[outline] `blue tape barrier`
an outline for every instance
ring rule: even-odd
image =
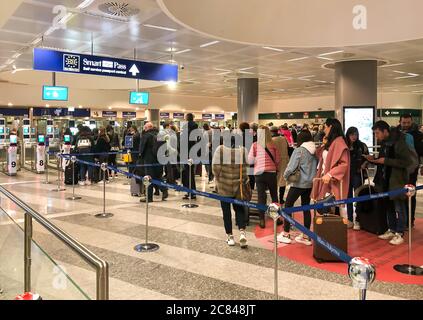
[[[324,203],[288,208],[282,208],[278,214],[291,223],[296,228],[344,262],[348,263],[353,259],[347,253],[332,245],[327,241],[292,218],[291,214],[295,212],[301,212],[311,210],[315,210],[324,208],[337,206],[350,203],[361,202],[382,198],[396,196],[402,194],[407,193],[408,189],[404,188],[387,192],[336,201],[329,203]],[[190,189],[179,185],[168,184],[159,180],[152,179],[152,184],[163,187],[176,190],[176,191],[189,193],[224,202],[247,207],[266,212],[268,208],[268,206],[236,199],[224,197],[219,195]],[[143,177],[130,173],[108,165],[107,168],[114,171],[122,174],[130,178],[134,178],[142,182]],[[91,166],[100,167],[102,165],[77,159],[78,162]],[[416,187],[416,191],[423,190],[423,185]],[[69,156],[63,156],[69,159]]]
[[[128,154],[128,152],[126,151],[112,152],[94,153],[79,153],[67,154],[63,154],[60,152],[48,151],[50,152],[46,152],[50,155],[55,155],[59,154],[62,156],[76,156],[74,157],[82,156],[86,156],[105,155],[113,155]],[[134,154],[139,154],[139,151],[132,151],[129,153]]]

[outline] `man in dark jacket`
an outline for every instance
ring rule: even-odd
[[[155,180],[162,180],[163,174],[163,166],[156,166],[159,164],[157,158],[157,146],[156,148],[158,130],[154,128],[153,124],[149,121],[144,127],[144,129],[139,147],[140,157],[143,161],[145,174],[151,176]],[[149,186],[148,192],[148,202],[153,202],[153,184]],[[158,187],[163,192],[162,199],[164,202],[168,197],[168,189],[164,187]],[[146,197],[143,197],[139,202],[145,202],[147,201]]]
[[[196,141],[190,141],[189,137],[194,130],[198,129],[198,125],[194,121],[194,116],[192,113],[188,113],[186,117],[187,123],[183,127],[181,136],[184,136],[184,138],[181,137],[181,144],[182,144],[188,141],[188,148],[187,148],[188,154],[188,159],[181,158],[181,162],[185,162],[190,158],[189,154],[192,148],[196,143]],[[182,180],[183,186],[187,188],[191,188],[192,190],[196,190],[195,171],[195,165],[191,165],[191,187],[189,181],[189,175],[190,167],[188,164],[184,164],[182,175]],[[182,198],[186,200],[190,198],[192,199],[196,199],[196,195],[189,193]],[[181,150],[187,147],[186,146],[181,145],[180,147]],[[194,161],[196,157],[192,157]]]
[[[421,165],[421,157],[423,157],[423,133],[420,132],[418,126],[414,123],[411,114],[404,114],[406,115],[401,115],[400,120],[400,124],[397,128],[403,132],[403,133],[407,133],[413,137],[414,146],[418,156],[419,156],[419,162]],[[416,195],[412,196],[411,210],[412,222],[412,226],[414,226],[416,205]],[[419,172],[419,167],[414,172],[410,174],[409,183],[416,186]],[[408,202],[407,204],[407,212],[408,210]]]
[[[410,152],[406,143],[404,134],[396,130],[391,130],[390,126],[384,121],[378,121],[373,126],[373,130],[379,143],[381,143],[381,150],[377,159],[372,156],[366,156],[367,160],[378,165],[376,175],[374,180],[376,192],[382,192],[391,191],[403,188],[408,182],[409,177],[407,168],[411,165]],[[396,245],[401,245],[404,241],[403,237],[406,223],[406,207],[405,194],[390,198],[388,212],[388,225],[389,229],[382,235],[378,238],[385,240],[390,240],[389,244]]]

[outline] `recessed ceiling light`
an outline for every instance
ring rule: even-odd
[[[177,29],[161,26],[154,25],[148,24],[147,24],[142,25],[146,27],[153,28],[167,31],[176,32],[177,30]]]
[[[177,83],[174,81],[169,81],[167,84],[169,89],[173,90],[177,88]]]
[[[112,107],[108,107],[109,110],[112,110]]]
[[[192,51],[192,49],[187,49],[180,51],[174,53],[176,54],[180,54]]]
[[[46,104],[46,107],[49,108],[51,106],[48,104]]]
[[[79,105],[78,108],[81,109],[83,108],[82,105]]]
[[[380,66],[380,68],[384,68],[388,67],[399,66],[406,64],[404,63],[397,63],[395,64],[391,64]]]
[[[181,110],[184,112],[186,112],[186,109]]]
[[[202,48],[214,45],[218,43],[220,43],[220,41],[211,41],[213,42],[206,43],[202,45],[199,46]]]
[[[137,106],[136,111],[139,111],[139,107],[138,108]]]
[[[8,104],[9,107],[13,106],[13,105],[10,101]]]
[[[305,57],[296,58],[288,60],[287,61],[287,62],[291,62],[303,60],[310,58],[307,56]]]
[[[338,50],[340,51],[336,51],[324,53],[320,54],[319,57],[328,56],[326,55],[331,55],[335,54],[342,53],[345,51],[343,50]]]
[[[271,47],[266,46],[261,48],[263,48],[263,49],[275,51],[279,52],[283,52],[284,51],[283,49]]]

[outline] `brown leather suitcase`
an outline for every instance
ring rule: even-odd
[[[334,246],[342,250],[347,253],[348,251],[347,226],[348,220],[339,216],[331,215],[315,215],[313,223],[314,232]],[[320,263],[325,262],[340,262],[340,260],[321,246],[314,242],[313,247],[313,255],[316,260]]]

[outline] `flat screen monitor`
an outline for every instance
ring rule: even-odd
[[[70,120],[69,123],[69,128],[71,128],[75,127],[75,121],[74,120]]]
[[[139,105],[148,105],[149,103],[149,93],[147,92],[130,92],[130,104]]]
[[[344,128],[345,132],[351,127],[356,127],[359,132],[359,139],[363,142],[368,146],[374,146],[374,134],[372,128],[375,121],[375,107],[344,107]]]
[[[30,135],[30,128],[28,127],[24,127],[23,130],[23,135]]]
[[[68,101],[68,89],[67,87],[63,87],[43,86],[43,97],[42,95],[43,100],[50,101]]]
[[[0,125],[5,125],[5,119],[0,119]]]
[[[69,135],[64,135],[64,143],[71,143],[71,136]]]
[[[47,126],[53,126],[54,124],[53,120],[47,120]]]
[[[47,134],[49,135],[53,135],[54,133],[54,128],[50,126],[48,126],[47,129]]]
[[[15,145],[17,145],[18,141],[18,139],[17,135],[10,135],[10,144]]]
[[[41,144],[45,144],[45,136],[43,135],[39,135],[38,138],[38,143]]]
[[[70,129],[72,133],[72,135],[74,135],[75,136],[78,132],[79,131],[78,128],[71,127]]]
[[[3,126],[1,127],[0,128],[0,135],[4,135],[5,133],[5,127]]]
[[[23,125],[26,126],[30,126],[30,120],[28,119],[23,119]]]

